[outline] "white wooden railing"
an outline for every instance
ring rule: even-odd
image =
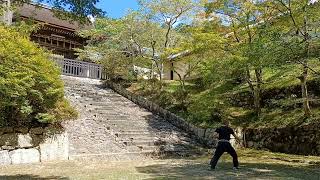
[[[104,73],[103,68],[102,66],[98,64],[85,62],[76,60],[68,59],[60,57],[52,57],[52,58],[57,64],[61,69],[62,74],[65,75],[69,76],[82,77],[96,79],[106,79],[106,73]]]

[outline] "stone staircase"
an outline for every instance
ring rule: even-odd
[[[83,160],[99,159],[116,160],[130,160],[153,157],[159,157],[167,155],[175,155],[184,156],[191,155],[198,152],[199,146],[189,135],[169,123],[165,120],[138,106],[129,100],[116,93],[110,89],[105,89],[101,88],[101,82],[97,80],[63,76],[62,77],[65,83],[65,94],[67,98],[71,103],[80,112],[80,117],[76,120],[66,122],[64,125],[69,135],[70,147],[70,159]]]

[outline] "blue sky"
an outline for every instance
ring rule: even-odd
[[[135,0],[100,0],[100,1],[97,6],[105,11],[109,17],[115,18],[119,18],[125,15],[128,9],[137,9],[138,7],[137,1]]]

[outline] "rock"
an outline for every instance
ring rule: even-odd
[[[197,134],[196,134],[198,137],[202,139],[203,138],[204,138],[205,133],[205,129],[199,128],[197,128]]]
[[[18,133],[27,134],[28,133],[29,129],[25,127],[21,127],[13,129],[16,130],[14,131]]]
[[[3,145],[10,146],[14,146],[14,147],[18,145],[18,136],[15,134],[4,134],[0,136],[0,146],[5,146]]]
[[[18,134],[18,147],[22,148],[26,148],[33,147],[32,143],[32,139],[29,134],[24,135],[22,134]]]
[[[12,146],[10,146],[5,145],[0,148],[3,150],[14,150],[16,148]]]
[[[3,133],[4,135],[4,131],[3,128],[0,128],[0,137]]]
[[[42,135],[44,133],[44,129],[40,127],[36,128],[31,128],[30,131],[31,134],[40,135]]]
[[[197,127],[192,124],[189,125],[190,132],[196,134],[197,136]]]
[[[30,135],[32,139],[32,143],[33,147],[39,146],[40,143],[43,142],[44,137],[45,136],[41,135],[30,134]]]
[[[213,137],[215,136],[214,135],[215,129],[207,129],[205,133],[205,137],[203,138],[207,141],[207,145],[210,147],[213,147],[216,143],[217,139]]]
[[[15,130],[11,127],[4,127],[3,129],[2,127],[3,134],[13,133],[14,131]]]
[[[175,151],[175,146],[171,144],[163,146],[163,150],[167,152],[171,152]]]
[[[11,164],[11,160],[9,155],[9,151],[5,150],[4,151],[0,151],[0,165],[10,165]]]
[[[20,149],[9,152],[9,155],[12,161],[12,164],[23,164],[32,163],[36,163],[40,162],[40,154],[38,150],[34,148],[32,149]]]
[[[248,140],[247,145],[249,148],[253,147],[254,143],[255,142],[249,141]]]
[[[62,133],[64,134],[60,134],[54,135],[54,136],[47,139],[46,139],[44,143],[40,144],[40,152],[41,156],[40,158],[41,162],[44,162],[56,160],[68,160],[69,156],[69,142],[67,133]]]
[[[204,136],[205,140],[209,141],[209,140],[213,139],[213,134],[212,129],[206,129],[205,135]]]
[[[317,149],[317,153],[320,154],[320,145],[318,145],[316,149]]]

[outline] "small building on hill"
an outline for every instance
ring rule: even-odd
[[[31,40],[37,43],[41,46],[46,48],[50,50],[55,54],[61,56],[65,58],[74,59],[78,56],[75,55],[75,48],[79,48],[82,49],[86,43],[86,39],[81,37],[76,33],[81,27],[77,22],[73,22],[57,18],[49,7],[32,4],[24,4],[23,6],[18,8],[13,17],[13,23],[18,21],[25,20],[32,20],[37,23],[41,23],[43,24],[39,30],[31,34]]]
[[[168,61],[164,64],[164,69],[163,78],[166,80],[178,80],[181,78],[187,79],[191,79],[195,78],[194,74],[191,69],[192,69],[194,65],[190,60],[188,61],[181,61],[181,58],[195,58],[193,57],[192,57],[192,53],[189,51],[184,51],[176,54],[174,54],[168,57]]]

